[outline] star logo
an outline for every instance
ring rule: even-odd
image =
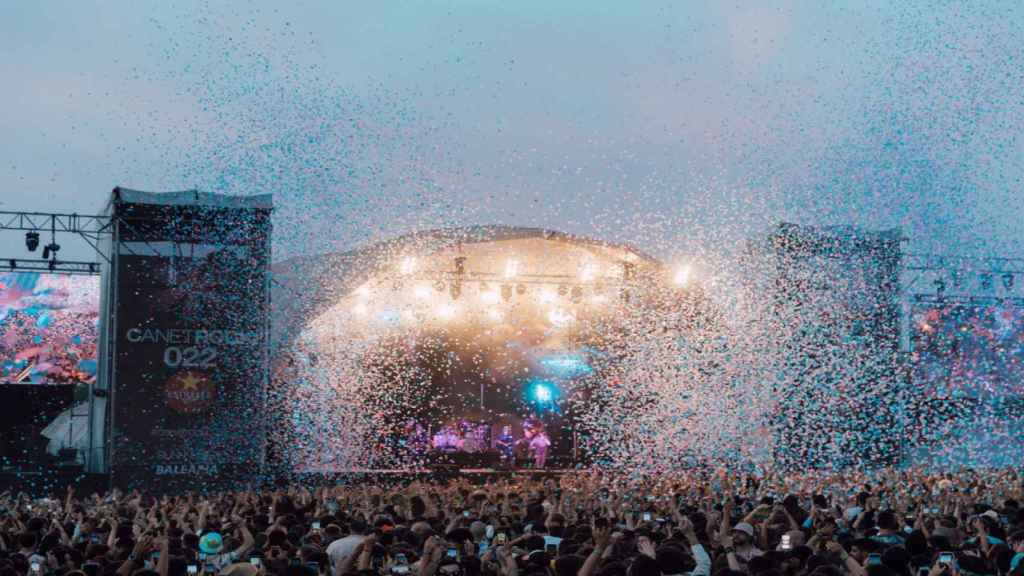
[[[208,375],[198,372],[186,371],[174,375],[168,380],[165,389],[165,397],[168,406],[176,412],[190,414],[205,411],[213,402],[215,395],[215,387]]]
[[[181,379],[181,385],[182,389],[190,390],[194,391],[198,389],[198,384],[202,381],[191,372],[188,372],[185,377]]]

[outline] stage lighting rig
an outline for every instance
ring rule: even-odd
[[[1003,285],[1006,290],[1010,290],[1013,288],[1015,279],[1013,273],[1005,273],[1002,277],[1002,281]]]
[[[579,286],[574,286],[571,291],[570,299],[575,305],[581,302],[583,295],[583,289]]]
[[[993,286],[993,274],[989,272],[985,272],[980,275],[980,288],[986,291],[991,290]]]
[[[509,301],[512,296],[512,286],[508,284],[501,285],[501,296],[504,301]]]
[[[56,259],[57,253],[60,249],[60,245],[55,243],[56,242],[52,242],[45,246],[43,250],[42,257],[44,260],[47,259]]]
[[[39,242],[39,236],[38,232],[31,231],[26,233],[25,237],[25,241],[26,247],[30,252],[34,252],[38,248]]]
[[[454,279],[451,284],[450,289],[452,299],[455,300],[459,298],[461,294],[463,280],[465,276],[465,269],[466,257],[462,256],[459,256],[454,259],[455,275]]]

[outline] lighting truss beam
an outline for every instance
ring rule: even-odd
[[[53,272],[67,274],[94,275],[100,274],[100,265],[96,262],[70,261],[23,259],[10,258],[0,259],[0,270],[11,271],[26,271]]]
[[[113,218],[106,216],[53,213],[0,211],[0,230],[33,232],[44,233],[48,232],[52,234],[61,233],[77,234],[98,254],[109,263],[109,259],[99,247],[99,237],[113,233]]]
[[[22,212],[0,211],[0,230],[12,230],[44,232],[51,231],[95,235],[108,234],[112,232],[112,221],[110,217],[104,216],[55,213]]]

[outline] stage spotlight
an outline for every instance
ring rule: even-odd
[[[451,319],[456,314],[456,309],[454,305],[450,304],[443,304],[437,308],[436,313],[439,318],[444,320]]]
[[[507,284],[501,286],[501,298],[506,301],[510,300],[512,296],[512,286]]]
[[[440,279],[436,280],[433,286],[436,291],[439,292],[443,293],[445,291],[446,287],[445,283],[441,280]]]
[[[556,295],[554,291],[550,288],[545,287],[540,290],[537,294],[537,299],[540,303],[544,304],[553,303],[556,299]]]
[[[352,310],[355,315],[359,316],[364,316],[368,310],[366,304],[359,303],[354,306]]]
[[[933,282],[936,288],[936,295],[940,297],[944,296],[945,291],[946,287],[945,281],[941,279],[937,279]]]
[[[571,323],[574,319],[572,315],[561,309],[555,308],[550,311],[548,315],[549,320],[555,327],[563,327]]]
[[[38,248],[39,242],[39,233],[31,231],[26,233],[25,240],[26,247],[30,252],[34,252]]]
[[[525,294],[527,290],[526,286],[523,284],[518,284],[516,287],[516,293],[521,296]]]
[[[691,267],[688,265],[684,265],[678,269],[675,273],[674,277],[674,281],[677,286],[684,286],[688,284],[690,277],[691,271]]]
[[[552,394],[551,390],[548,386],[539,384],[534,387],[533,393],[535,400],[540,403],[545,403],[550,402],[552,398]]]
[[[1013,288],[1015,279],[1013,273],[1005,273],[1002,277],[1002,282],[1005,289],[1009,290]]]
[[[519,263],[515,260],[508,260],[505,265],[504,276],[506,278],[513,278],[518,275]]]
[[[985,272],[980,275],[980,288],[983,290],[991,290],[993,286],[993,274],[989,272]]]
[[[57,253],[61,247],[57,244],[52,242],[44,247],[42,255],[43,259],[50,259],[52,254],[52,258],[56,259]]]
[[[403,259],[400,265],[400,273],[404,275],[408,275],[414,273],[416,269],[417,263],[416,259],[410,256]]]
[[[563,284],[558,286],[558,295],[562,297],[566,296],[568,293],[568,287]]]
[[[580,274],[579,274],[581,282],[589,282],[593,280],[596,276],[596,267],[591,263],[587,263],[581,267]]]
[[[496,303],[501,300],[501,296],[494,290],[488,289],[483,286],[481,286],[480,298],[482,302],[492,304]]]
[[[572,302],[577,304],[581,302],[583,294],[583,289],[578,286],[574,286],[571,291],[570,298]]]
[[[487,312],[487,317],[494,321],[500,321],[503,319],[503,315],[502,311],[496,308],[490,308]]]

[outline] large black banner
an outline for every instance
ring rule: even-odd
[[[270,197],[233,198],[196,192],[144,193],[115,188],[112,207],[117,223],[115,346],[112,473],[116,486],[161,490],[235,484],[248,481],[260,472],[264,453],[263,401],[267,368],[268,308],[268,268],[270,256]]]

